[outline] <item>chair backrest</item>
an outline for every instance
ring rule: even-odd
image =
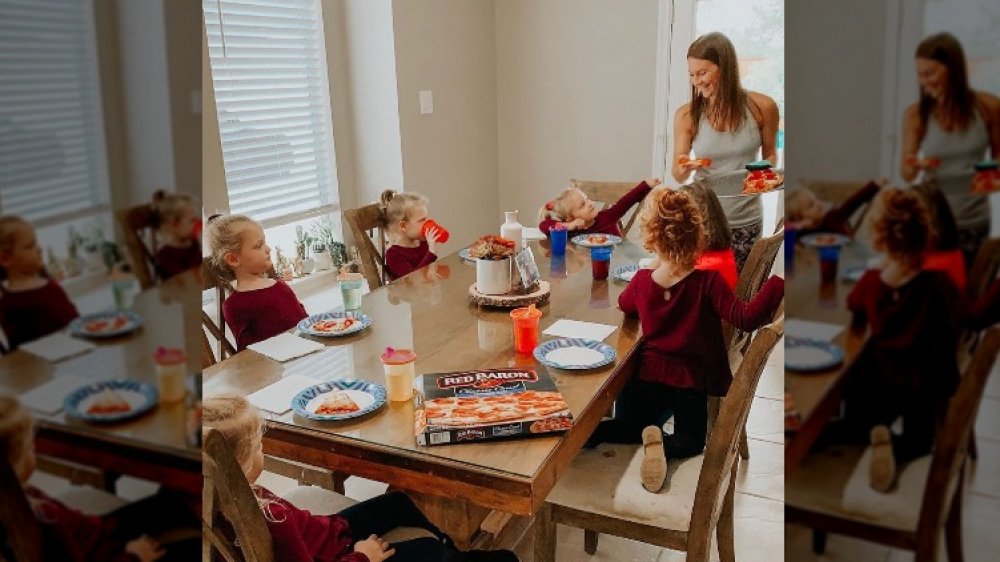
[[[41,528],[12,466],[6,459],[1,459],[0,464],[0,495],[3,499],[0,503],[0,530],[4,531],[0,536],[5,535],[15,561],[43,560],[43,542]],[[4,550],[0,548],[0,556]]]
[[[769,275],[774,265],[775,260],[784,238],[784,229],[780,228],[776,233],[768,237],[759,238],[754,244],[742,270],[739,274],[735,291],[736,296],[743,301],[749,301],[754,297]],[[738,330],[726,322],[724,326],[724,339],[729,349],[744,341]]]
[[[226,326],[223,316],[223,303],[231,289],[228,284],[224,283],[214,272],[209,261],[205,260],[202,264],[202,290],[215,290],[216,316],[218,323],[207,313],[202,309],[203,337],[202,341],[203,351],[203,367],[214,365],[215,359],[221,361],[228,356],[233,355],[237,352],[226,336]],[[218,354],[210,362],[211,352],[211,347],[204,333],[206,330],[218,341]],[[204,355],[208,350],[208,358]]]
[[[223,435],[217,431],[210,430],[205,437],[203,448],[203,458],[206,486],[211,486],[211,505],[204,514],[205,533],[214,548],[229,562],[273,562],[275,558],[271,536],[259,504],[237,461],[230,445]],[[227,538],[220,516],[228,522],[238,542],[238,550]]]
[[[970,269],[968,287],[972,295],[981,295],[995,278],[1000,270],[1000,237],[994,237],[983,242],[979,249]]]
[[[387,281],[387,275],[385,271],[385,255],[386,243],[385,234],[382,224],[382,214],[378,204],[374,203],[358,208],[345,210],[343,214],[361,256],[363,273],[371,291],[381,286]]]
[[[946,418],[937,435],[921,508],[917,530],[917,541],[931,540],[936,537],[949,513],[951,496],[956,490],[956,485],[964,468],[972,427],[975,422],[986,385],[1000,350],[1000,327],[994,327],[986,331],[962,377],[958,389],[950,401]]]
[[[605,203],[602,209],[612,205],[636,186],[636,182],[621,182],[584,180],[570,179],[570,185],[579,189],[593,201]],[[642,201],[618,221],[618,226],[623,236],[627,236],[641,211]]]
[[[154,285],[160,277],[157,273],[155,260],[156,244],[156,230],[153,226],[153,213],[151,205],[144,204],[137,206],[119,210],[116,214],[124,232],[125,242],[133,265],[134,273],[139,281],[142,288],[146,289]],[[152,247],[147,244],[146,239],[150,240]]]
[[[714,533],[710,532],[718,519],[731,479],[735,477],[735,467],[741,436],[759,380],[771,352],[783,335],[784,317],[782,313],[775,321],[757,331],[733,378],[733,383],[721,407],[716,424],[709,436],[692,510],[689,537],[706,537],[709,541]]]

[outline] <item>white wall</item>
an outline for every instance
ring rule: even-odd
[[[176,184],[168,77],[164,8],[162,0],[129,0],[118,2],[120,38],[122,86],[124,93],[124,115],[126,120],[130,178],[127,191],[130,201],[117,203],[123,206],[149,201],[154,191],[160,188],[174,188]]]
[[[498,202],[497,98],[496,45],[494,33],[494,2],[459,0],[396,0],[393,5],[399,121],[402,144],[403,172],[406,191],[421,192],[430,198],[429,213],[451,231],[453,237],[439,254],[454,252],[484,234],[497,232],[502,219]],[[433,93],[433,114],[420,115],[419,93],[423,89]]]
[[[575,177],[579,179],[638,180],[651,174],[655,94],[658,0],[631,0],[627,3],[609,0],[503,0],[496,2],[496,23],[499,144],[500,209],[520,209],[523,224],[535,224],[538,208]]]

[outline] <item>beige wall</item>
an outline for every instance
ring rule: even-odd
[[[228,209],[228,196],[217,116],[212,79],[210,61],[208,54],[206,34],[202,23],[201,35],[202,49],[202,126],[201,146],[202,150],[201,172],[202,204],[206,216]]]
[[[501,210],[518,208],[525,224],[536,221],[538,208],[573,177],[581,179],[641,179],[652,171],[652,156],[658,7],[657,0],[631,0],[625,3],[611,0],[503,0],[496,2],[497,69],[499,140],[499,193]]]
[[[443,0],[408,1],[396,0],[393,4],[398,99],[405,190],[420,192],[430,197],[429,212],[451,231],[453,237],[440,254],[456,251],[483,234],[497,232],[502,219],[498,206],[497,93],[496,56],[493,1]],[[434,113],[420,115],[418,93],[422,90],[433,91]]]
[[[202,75],[193,63],[199,60],[202,52],[201,42],[195,39],[201,32],[203,19],[200,0],[171,0],[164,7],[164,19],[167,50],[167,67],[175,185],[170,187],[201,197],[201,107],[195,105],[202,89]]]

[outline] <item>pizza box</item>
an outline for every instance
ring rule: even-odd
[[[573,425],[572,415],[563,397],[543,365],[527,368],[480,369],[458,372],[424,374],[417,383],[422,386],[421,398],[417,402],[415,425],[416,440],[419,445],[439,445],[559,432],[567,430]]]

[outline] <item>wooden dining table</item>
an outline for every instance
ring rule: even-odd
[[[841,325],[843,329],[832,341],[844,350],[844,362],[830,369],[806,373],[785,370],[785,388],[793,400],[801,418],[798,430],[785,435],[785,475],[791,475],[807,455],[831,417],[838,411],[846,379],[845,372],[864,344],[864,335],[850,329],[851,315],[847,308],[847,297],[855,284],[840,277],[849,268],[863,266],[874,253],[858,241],[852,241],[841,249],[838,267],[838,278],[832,282],[822,282],[821,277],[818,250],[801,245],[796,247],[792,266],[786,262],[787,280],[785,286],[786,310],[796,319]],[[795,337],[795,333],[787,333],[786,337]]]
[[[200,370],[200,285],[197,271],[193,270],[177,276],[137,295],[131,309],[143,319],[141,328],[126,336],[90,340],[96,345],[95,349],[53,363],[23,350],[17,350],[0,358],[0,394],[21,396],[60,377],[75,376],[85,384],[110,379],[131,379],[157,385],[153,354],[158,346],[184,349],[187,354],[187,372],[192,375]],[[67,416],[64,410],[53,413],[32,412],[36,422],[35,448],[39,454],[92,467],[110,474],[126,474],[158,482],[169,488],[200,497],[202,477],[200,447],[189,441],[188,411],[183,401],[157,404],[151,411],[131,420],[105,424],[84,422]],[[112,308],[111,285],[98,289],[106,291],[107,309]],[[188,376],[188,392],[192,391],[193,376]]]
[[[278,415],[266,413],[265,454],[382,482],[409,493],[434,522],[452,535],[461,547],[503,545],[524,528],[620,392],[631,370],[631,356],[641,334],[637,319],[626,317],[617,307],[617,298],[627,284],[618,280],[593,280],[589,250],[569,244],[564,258],[551,257],[547,241],[530,241],[542,279],[551,283],[550,299],[541,305],[540,332],[561,318],[615,325],[619,327],[604,341],[616,349],[616,360],[606,367],[581,371],[548,369],[574,416],[573,428],[560,434],[435,446],[419,446],[414,436],[415,402],[390,402],[365,417],[336,422],[309,420],[289,412]],[[346,337],[310,338],[327,345],[322,351],[283,363],[247,349],[203,371],[205,397],[231,392],[247,395],[294,374],[321,381],[348,379],[385,383],[380,355],[387,347],[415,349],[417,375],[483,368],[535,367],[534,356],[515,354],[510,310],[485,308],[469,303],[469,289],[476,281],[476,265],[453,254],[363,296],[361,310],[372,318],[371,328]],[[612,267],[635,263],[649,254],[628,239],[613,251]],[[540,333],[541,341],[552,338]]]

